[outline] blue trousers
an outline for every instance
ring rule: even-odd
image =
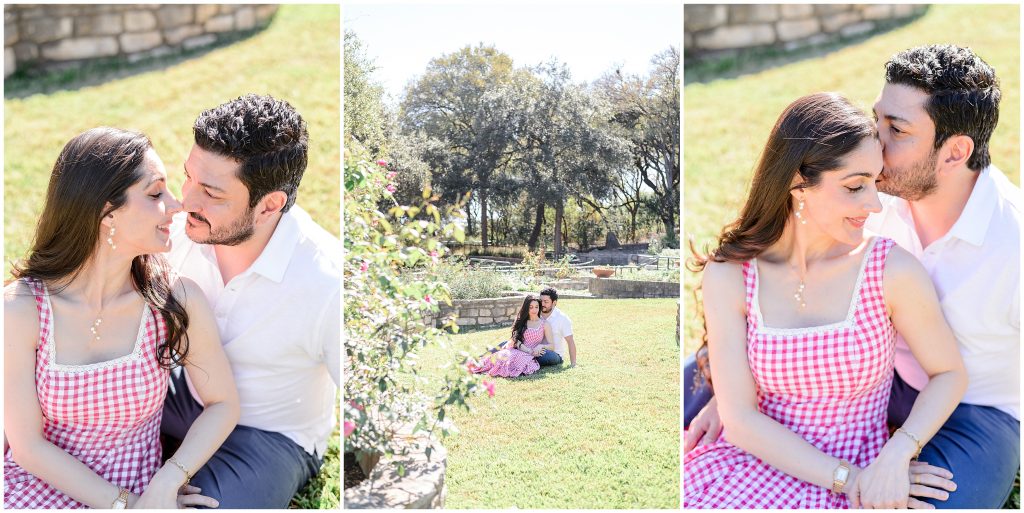
[[[961,403],[942,427],[922,450],[919,460],[952,471],[957,488],[946,501],[927,498],[922,499],[940,509],[997,509],[1002,507],[1011,492],[1020,460],[1020,423],[1010,415],[994,408]],[[695,357],[690,355],[684,362],[684,427],[688,427],[690,423],[712,396],[711,390],[703,384],[695,386],[693,377],[698,373]],[[895,374],[888,411],[888,422],[892,425],[903,425],[919,393]]]
[[[322,462],[318,456],[309,454],[299,445],[284,435],[239,424],[206,464],[196,472],[190,483],[200,488],[202,494],[218,500],[220,509],[287,509],[291,499],[309,479],[318,473]],[[165,400],[161,430],[164,435],[181,440],[203,408],[191,397],[182,371],[177,377],[172,373],[173,391],[169,391]]]

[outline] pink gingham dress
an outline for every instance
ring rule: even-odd
[[[847,317],[844,321],[824,326],[779,330],[764,325],[758,302],[758,280],[756,260],[744,263],[747,313],[747,356],[757,388],[758,407],[764,413],[798,434],[823,452],[864,468],[877,457],[887,439],[886,414],[893,376],[895,331],[888,317],[883,296],[883,273],[886,256],[894,243],[891,239],[877,237],[869,242]],[[695,448],[684,457],[684,508],[727,508],[848,509],[850,504],[846,497],[788,475],[727,442],[723,433],[716,442]]]
[[[38,280],[24,279],[35,297],[39,314],[40,340],[36,353],[36,386],[39,404],[43,415],[43,432],[46,439],[81,461],[106,480],[133,493],[142,494],[160,464],[161,452],[159,433],[163,404],[168,388],[169,372],[158,365],[156,353],[167,333],[163,318],[156,309],[146,305],[133,352],[110,361],[86,365],[64,365],[56,363],[52,311],[46,287]],[[79,508],[86,507],[18,466],[12,458],[12,451],[7,449],[4,462],[4,509]],[[72,335],[62,334],[65,339]]]
[[[487,374],[493,377],[502,377],[511,378],[535,373],[539,368],[539,363],[531,354],[522,350],[506,348],[484,356],[479,364],[472,369],[474,373]],[[523,331],[523,345],[531,350],[543,342],[544,338],[544,328],[543,324],[533,329],[528,328]]]

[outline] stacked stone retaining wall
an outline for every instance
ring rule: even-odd
[[[167,5],[151,4],[129,5],[48,5],[10,4],[4,6],[5,30],[5,77],[21,69],[61,69],[75,67],[96,59],[124,59],[130,62],[208,46],[227,36],[265,26],[277,10],[277,5],[235,4],[185,4]]]
[[[679,289],[681,285],[677,282],[665,282],[630,280],[607,278],[589,278],[589,291],[596,298],[610,298],[614,299],[627,298],[678,298],[680,294]]]
[[[788,50],[825,43],[870,32],[883,23],[911,18],[925,12],[927,5],[922,4],[690,4],[684,6],[684,50],[686,57],[699,59],[732,54],[739,50],[772,47]]]
[[[457,315],[457,323],[460,327],[476,329],[510,326],[513,324],[515,316],[522,305],[525,294],[517,293],[509,293],[516,294],[498,298],[470,299],[460,299],[452,301],[452,306],[442,304],[438,315],[428,319],[428,323],[433,323],[435,327],[440,327],[442,320],[453,314]]]

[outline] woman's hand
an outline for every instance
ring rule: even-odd
[[[908,501],[908,507],[914,509],[936,509],[933,505],[920,500],[914,497],[926,497],[944,501],[948,499],[949,493],[956,490],[956,484],[951,480],[953,476],[950,471],[918,461],[911,461],[909,470],[910,492],[911,496]]]

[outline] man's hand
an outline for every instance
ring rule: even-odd
[[[949,470],[929,465],[923,462],[911,461],[909,470],[910,484],[910,497],[908,501],[908,507],[914,509],[936,509],[933,505],[917,499],[915,497],[926,497],[941,500],[948,500],[949,492],[956,491],[956,484],[951,480],[953,476]]]
[[[706,405],[691,422],[684,439],[684,445],[683,450],[684,454],[697,446],[712,443],[718,439],[722,430],[722,423],[717,411],[717,399],[714,395]]]
[[[544,355],[546,353],[547,349],[543,347],[538,347],[532,350],[532,356],[537,357]]]

